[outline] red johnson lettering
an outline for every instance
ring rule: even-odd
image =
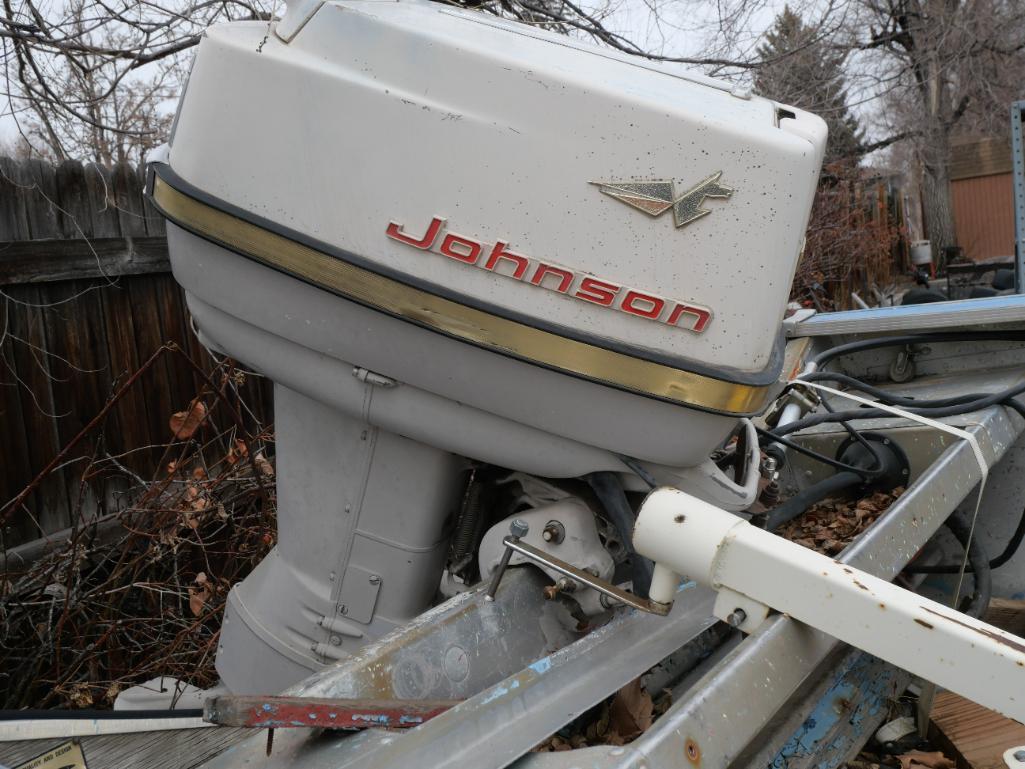
[[[564,266],[526,256],[509,250],[507,243],[500,241],[490,246],[468,237],[449,232],[442,239],[435,252],[453,259],[522,282],[644,319],[699,333],[706,329],[713,316],[710,309],[692,303],[673,300],[608,281]],[[424,251],[434,250],[446,220],[440,217],[434,217],[421,238],[405,233],[402,224],[390,222],[385,232],[389,238]],[[483,253],[489,254],[484,260],[480,258]]]

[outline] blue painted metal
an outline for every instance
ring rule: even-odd
[[[1011,122],[1015,216],[1015,262],[1016,266],[1015,289],[1018,293],[1025,293],[1025,101],[1017,101],[1011,105]]]
[[[818,769],[835,769],[844,763],[867,742],[871,734],[886,716],[890,705],[904,687],[907,678],[901,671],[871,655],[856,651],[848,655],[840,666],[831,672],[831,682],[810,713],[768,765],[774,769],[791,769],[796,765],[810,765]]]

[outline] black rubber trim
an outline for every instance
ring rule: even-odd
[[[80,710],[62,709],[52,709],[0,710],[0,721],[25,720],[141,720],[165,718],[202,718],[203,709],[193,709],[161,710],[102,710],[84,709]]]

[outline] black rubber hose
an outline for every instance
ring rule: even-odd
[[[647,598],[653,571],[653,563],[636,552],[633,547],[632,540],[635,517],[619,477],[614,473],[605,471],[592,473],[586,476],[587,481],[599,499],[620,536],[622,542],[631,558],[633,591],[637,596]]]
[[[847,375],[833,372],[813,372],[800,378],[809,381],[833,381],[847,385],[851,388],[872,396],[887,404],[909,408],[913,410],[917,408],[934,408],[968,404],[989,397],[995,393],[975,393],[939,399],[919,399],[903,396],[898,396],[867,384]],[[1014,400],[1013,396],[1009,395],[999,403],[1014,409],[1025,418],[1025,406]],[[1006,393],[1016,388],[1010,388]]]
[[[974,594],[962,612],[977,618],[982,616],[989,604],[992,593],[992,574],[989,564],[988,557],[977,538],[972,537],[971,522],[959,512],[956,512],[945,521],[946,526],[966,551],[968,564],[972,567],[974,583]]]
[[[1025,537],[1025,509],[1024,507],[1016,528],[1001,554],[988,562],[989,569],[994,570],[1004,565],[1015,555]],[[912,565],[905,569],[906,572],[917,574],[952,574],[959,573],[961,569],[961,564],[939,564],[930,566],[916,566]],[[966,570],[971,572],[975,569],[970,562]]]
[[[960,341],[1025,341],[1025,331],[989,332],[951,332],[928,334],[923,333],[861,340],[829,348],[811,359],[816,368],[821,368],[830,361],[840,356],[866,350],[884,347],[918,343]]]
[[[947,417],[979,410],[993,405],[1002,404],[1013,408],[1024,415],[1025,407],[1013,401],[1013,397],[1025,391],[1025,383],[976,400],[944,407],[932,408],[924,408],[906,407],[908,412],[933,418]],[[771,430],[773,436],[784,436],[794,432],[824,423],[887,417],[893,416],[890,412],[876,408],[861,408],[831,413],[811,415]]]
[[[941,407],[960,404],[986,397],[993,393],[977,393],[937,399],[921,399],[905,396],[901,396],[874,386],[843,373],[827,371],[817,371],[810,374],[800,376],[800,380],[809,381],[832,381],[846,385],[851,389],[870,395],[885,403],[892,405],[916,407]]]
[[[800,515],[814,504],[839,491],[864,483],[864,478],[856,472],[848,471],[841,471],[804,489],[776,507],[751,519],[752,524],[761,526],[769,531],[773,531]]]
[[[807,456],[815,460],[839,470],[857,473],[867,480],[878,476],[886,472],[880,468],[861,468],[832,458],[793,442],[783,436],[777,436],[770,432],[756,426],[756,430],[760,437],[776,442],[790,449]]]

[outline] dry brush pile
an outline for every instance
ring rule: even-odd
[[[142,369],[167,354],[194,370],[203,386],[183,411],[169,416],[168,440],[156,475],[145,480],[124,467],[115,457],[93,456],[82,474],[82,484],[114,483],[122,490],[117,511],[79,523],[36,560],[26,562],[9,556],[0,563],[0,708],[109,707],[120,690],[163,674],[203,687],[217,682],[213,665],[224,604],[229,587],[249,573],[270,549],[276,540],[273,469],[267,455],[273,436],[249,411],[238,392],[245,375],[225,360],[203,369],[173,345],[166,345]],[[4,517],[24,512],[22,494],[2,511]],[[114,394],[105,411],[139,378],[136,374]],[[86,429],[102,431],[103,412]],[[41,476],[60,466],[59,457]]]
[[[791,299],[810,305],[816,300],[822,304],[821,310],[850,309],[850,291],[861,291],[873,284],[882,287],[894,277],[895,258],[902,236],[902,230],[890,208],[889,195],[882,181],[870,179],[858,165],[841,162],[825,167],[816,193],[806,235],[805,247],[793,281]]]

